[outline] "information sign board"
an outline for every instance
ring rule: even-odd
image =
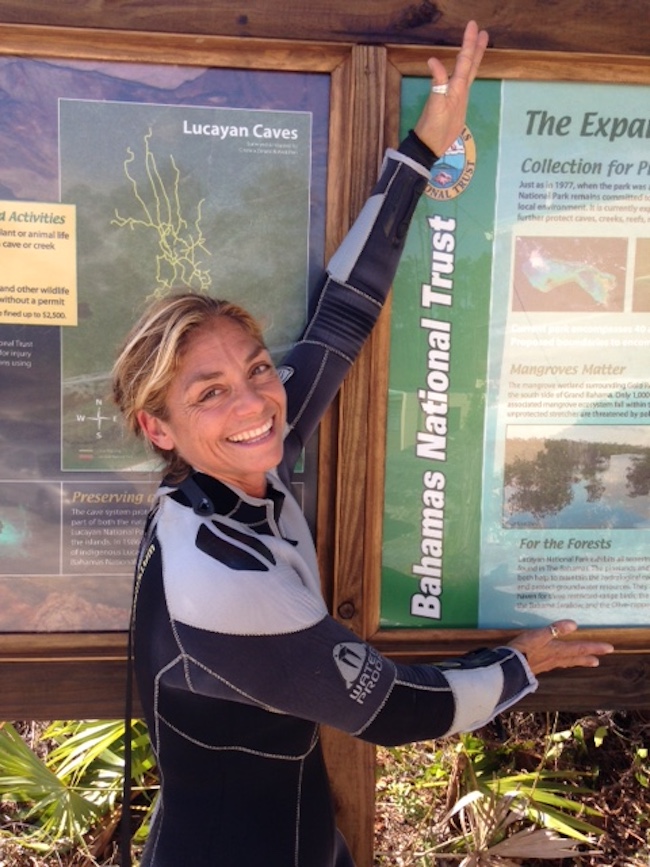
[[[159,479],[158,464],[141,448],[126,438],[110,393],[110,372],[116,349],[145,302],[179,288],[203,292],[241,303],[261,319],[272,354],[278,359],[297,336],[307,316],[310,289],[324,259],[330,75],[311,72],[97,61],[72,58],[7,56],[0,58],[0,88],[10,96],[0,118],[0,577],[0,633],[124,631],[128,625],[133,567],[143,522]],[[310,519],[315,515],[316,467],[314,451],[307,454],[296,488]]]
[[[650,157],[648,150],[650,88],[636,84],[550,81],[481,80],[474,83],[466,130],[432,170],[429,186],[417,210],[395,286],[392,309],[382,560],[381,627],[507,629],[534,626],[566,615],[589,627],[647,627],[650,623],[648,532],[650,528],[650,387],[647,359],[650,342]],[[425,78],[402,78],[402,133],[413,126],[429,85]]]

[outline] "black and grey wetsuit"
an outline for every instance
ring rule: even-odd
[[[288,398],[288,422],[284,462],[268,476],[267,496],[256,499],[198,472],[178,488],[162,487],[148,525],[138,571],[135,617],[135,663],[140,695],[159,764],[161,783],[159,807],[141,867],[341,867],[352,863],[335,828],[333,810],[319,742],[319,724],[324,723],[376,744],[393,744],[431,738],[478,726],[535,688],[536,682],[524,660],[510,648],[478,652],[446,665],[395,665],[329,616],[321,595],[316,556],[308,526],[289,488],[291,469],[371,330],[389,290],[412,214],[429,175],[430,155],[411,134],[398,151],[389,151],[378,183],[354,227],[330,263],[312,318],[281,367]]]

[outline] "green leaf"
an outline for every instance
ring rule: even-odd
[[[594,744],[597,748],[601,747],[609,731],[606,726],[599,726],[594,733]]]
[[[0,732],[0,795],[8,797],[25,806],[24,817],[28,821],[38,817],[38,833],[53,839],[81,839],[100,813],[93,803],[65,785],[27,746],[12,725],[5,725]]]

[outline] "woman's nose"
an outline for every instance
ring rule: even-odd
[[[258,390],[252,382],[247,381],[241,385],[236,394],[236,410],[241,413],[249,413],[258,411],[260,407],[264,405],[265,401],[264,395]]]

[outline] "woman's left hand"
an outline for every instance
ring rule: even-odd
[[[559,620],[548,626],[527,631],[520,634],[508,644],[524,654],[533,673],[537,674],[557,668],[582,667],[598,667],[599,657],[613,652],[615,647],[605,642],[583,641],[575,640],[562,642],[561,637],[577,631],[577,624],[571,620]]]
[[[488,35],[486,31],[479,31],[476,21],[470,21],[465,28],[462,46],[456,60],[454,71],[449,79],[443,63],[437,57],[431,57],[427,63],[432,77],[431,84],[436,87],[448,86],[446,93],[431,92],[414,130],[418,136],[438,157],[442,156],[460,134],[464,126],[470,88],[474,79],[488,43]]]

